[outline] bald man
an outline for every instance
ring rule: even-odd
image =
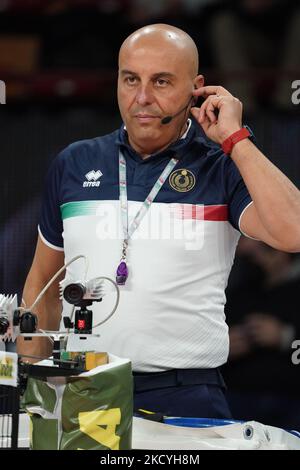
[[[124,125],[112,134],[74,143],[61,152],[54,161],[48,176],[39,228],[39,236],[34,260],[25,285],[24,298],[29,306],[53,274],[67,261],[81,253],[89,259],[89,278],[101,275],[116,279],[121,291],[119,308],[113,317],[100,328],[99,350],[130,358],[132,362],[135,388],[135,406],[173,416],[188,416],[230,418],[230,413],[224,395],[224,383],[218,368],[226,362],[228,353],[228,329],[224,318],[225,290],[237,243],[241,232],[281,250],[295,252],[300,250],[300,195],[298,190],[252,143],[249,130],[242,126],[242,103],[221,86],[204,86],[204,77],[198,73],[198,52],[193,40],[183,31],[167,25],[159,24],[145,27],[135,32],[122,43],[119,57],[118,102]],[[58,296],[58,286],[54,283],[37,307],[40,328],[54,330],[58,328],[62,309]],[[114,292],[108,292],[101,304],[93,307],[95,323],[104,319],[114,303]],[[19,353],[49,355],[48,345],[38,341],[25,344],[19,339]],[[66,278],[76,280],[84,278],[83,265],[77,262],[67,269]],[[194,107],[199,96],[205,99],[200,107]],[[63,304],[63,315],[68,315],[68,306]]]

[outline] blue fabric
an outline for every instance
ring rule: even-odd
[[[220,386],[202,384],[198,385],[184,385],[134,393],[134,409],[142,409],[153,412],[161,413],[165,416],[184,417],[212,418],[221,419],[231,419],[232,417],[224,393],[224,389]]]
[[[169,425],[189,427],[196,428],[204,428],[211,427],[228,425],[237,423],[241,423],[244,421],[231,420],[225,419],[203,418],[165,418],[164,423]]]
[[[175,369],[164,372],[156,373],[134,373],[134,410],[142,409],[153,412],[162,414],[166,416],[181,417],[231,419],[231,414],[225,396],[224,391],[226,387],[222,376],[219,369]]]

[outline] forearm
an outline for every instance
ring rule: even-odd
[[[246,212],[242,220],[248,215],[247,225],[252,233],[247,233],[256,238],[256,235],[267,243],[285,251],[300,251],[300,192],[287,177],[262,154],[250,140],[244,139],[235,144],[231,153],[231,157],[237,166],[254,202],[253,207]],[[193,95],[206,98],[200,108],[192,108],[191,112],[209,138],[220,145],[241,128],[242,118],[242,103],[221,86],[201,86],[194,90]]]
[[[231,157],[237,166],[253,200],[260,220],[263,226],[273,238],[287,245],[297,238],[300,245],[300,192],[292,182],[270,161],[262,154],[252,142],[247,139],[239,142],[233,147]]]
[[[61,316],[61,302],[59,299],[59,293],[57,281],[48,289],[33,311],[38,316],[38,329],[49,330],[58,330]],[[17,350],[19,354],[29,355],[41,357],[49,357],[52,353],[52,345],[49,339],[41,337],[37,337],[30,340],[26,340],[22,337],[18,337],[17,342]],[[46,283],[32,278],[29,274],[24,288],[23,297],[27,307],[33,304],[34,301]],[[34,359],[24,358],[31,362],[35,362],[39,359]]]

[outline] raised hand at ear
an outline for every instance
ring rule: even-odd
[[[224,88],[220,86],[205,86],[197,88],[193,91],[193,95],[197,97],[202,96],[205,100],[200,107],[192,107],[191,112],[194,117],[202,127],[208,138],[219,144],[221,144],[228,137],[242,127],[242,103]]]

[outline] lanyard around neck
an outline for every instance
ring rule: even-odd
[[[128,271],[126,263],[126,255],[128,243],[129,240],[140,225],[140,224],[158,193],[178,161],[178,158],[172,158],[168,163],[156,182],[129,226],[128,223],[128,208],[127,191],[126,168],[126,161],[121,151],[119,151],[119,189],[120,195],[121,219],[124,239],[123,242],[121,261],[117,271],[117,284],[124,285],[128,275]]]

